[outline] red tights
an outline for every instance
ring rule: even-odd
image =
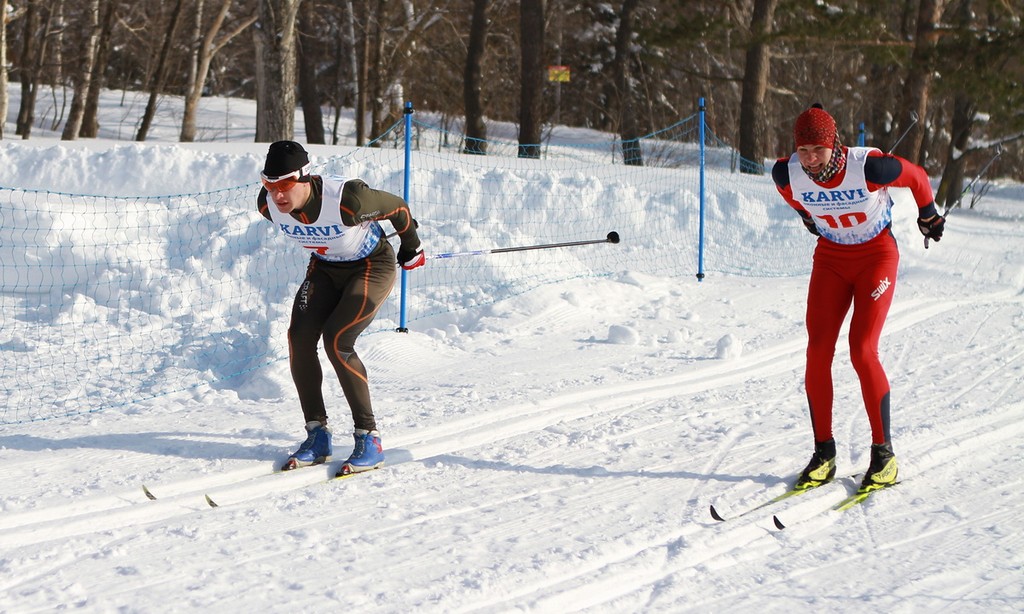
[[[807,360],[805,382],[815,440],[821,442],[832,438],[833,388],[832,365],[840,329],[852,302],[853,310],[849,334],[850,356],[852,364],[859,378],[865,407],[872,433],[872,443],[879,444],[889,441],[889,383],[878,355],[878,346],[883,326],[893,299],[896,283],[899,255],[894,236],[887,230],[873,240],[859,245],[839,245],[821,238],[816,249],[808,292],[806,323],[808,333]]]

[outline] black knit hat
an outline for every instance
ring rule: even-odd
[[[292,141],[278,141],[270,145],[266,158],[263,175],[267,177],[279,177],[299,170],[303,171],[303,175],[307,174],[310,161],[307,153],[299,143]]]

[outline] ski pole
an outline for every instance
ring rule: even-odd
[[[969,192],[985,173],[988,169],[1001,154],[1002,150],[1001,145],[997,145],[995,155],[986,163],[972,180],[962,191],[958,196],[956,201],[951,205],[945,208],[943,215],[946,219],[952,210],[960,205],[965,194]],[[924,245],[927,250],[929,246],[929,240],[926,236],[924,240]]]
[[[949,212],[960,205],[965,194],[969,192],[977,182],[978,182],[988,169],[1001,154],[1002,152],[1002,148],[1001,145],[996,147],[996,153],[982,168],[972,180],[962,191],[955,202],[951,205],[945,208],[944,215],[948,216]]]
[[[911,122],[906,129],[889,150],[888,154],[891,155],[900,142],[903,140],[918,121],[918,115],[914,112],[910,113]]]
[[[436,254],[425,256],[429,259],[441,259],[459,257],[513,252],[577,246],[606,243],[617,244],[620,240],[618,233],[613,231],[609,233],[606,238],[597,240],[591,240],[524,246],[500,248]]]

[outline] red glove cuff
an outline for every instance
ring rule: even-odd
[[[426,260],[424,250],[419,249],[409,258],[405,261],[401,263],[401,267],[405,270],[411,270],[424,265]]]

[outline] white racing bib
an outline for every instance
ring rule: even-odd
[[[833,188],[825,188],[811,180],[803,170],[795,153],[789,159],[789,170],[793,199],[801,203],[810,214],[821,236],[836,243],[850,245],[865,243],[877,236],[891,223],[891,208],[893,203],[885,188],[873,192],[868,189],[864,168],[869,152],[878,149],[863,147],[849,147],[845,174],[841,183]]]
[[[342,222],[340,207],[341,193],[347,178],[336,176],[322,176],[323,191],[321,211],[317,220],[310,224],[303,224],[290,215],[281,213],[267,194],[268,210],[275,225],[287,236],[313,252],[319,258],[326,261],[345,262],[359,260],[368,256],[376,247],[383,233],[381,226],[375,221],[368,221],[355,226],[345,226]]]

